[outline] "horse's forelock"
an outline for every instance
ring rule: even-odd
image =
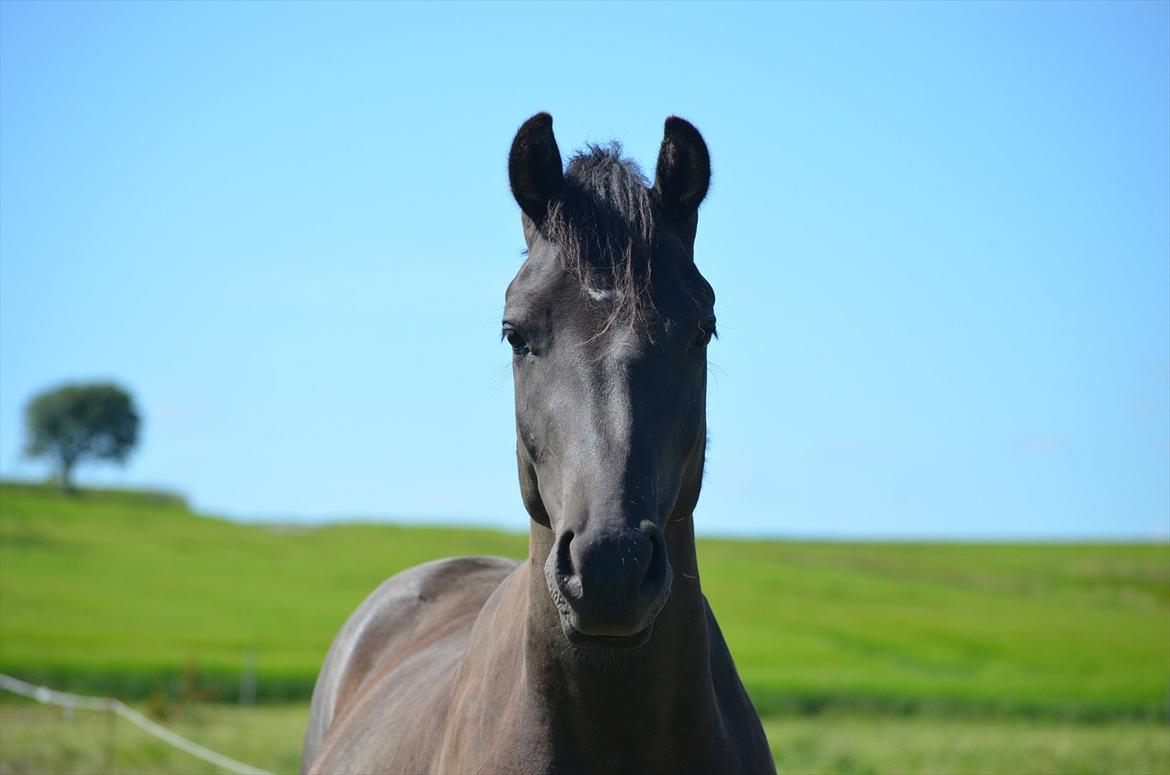
[[[645,176],[635,162],[622,157],[620,144],[615,142],[605,146],[591,145],[570,160],[561,194],[551,205],[542,227],[546,237],[561,247],[565,266],[576,273],[594,300],[600,298],[593,286],[597,280],[607,284],[604,297],[617,300],[609,324],[623,317],[631,325],[646,321],[654,311],[649,289],[651,272],[650,258],[655,240],[654,208]]]

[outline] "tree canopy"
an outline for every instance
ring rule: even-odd
[[[26,407],[27,453],[30,457],[42,457],[54,460],[62,487],[67,490],[71,487],[73,467],[78,463],[87,460],[105,460],[122,463],[132,451],[139,439],[140,417],[129,392],[117,385],[108,383],[89,384],[68,384],[36,395]]]

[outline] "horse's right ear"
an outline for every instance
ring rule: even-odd
[[[542,112],[528,119],[519,129],[513,141],[509,157],[509,174],[511,190],[522,211],[538,224],[546,217],[549,203],[561,190],[564,180],[560,153],[552,129],[552,116]]]

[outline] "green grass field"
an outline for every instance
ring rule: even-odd
[[[1085,775],[1092,773],[1122,773],[1126,775],[1163,775],[1170,770],[1170,729],[1157,722],[1114,721],[1095,724],[1049,720],[913,718],[833,713],[811,717],[772,716],[764,721],[779,772],[809,775]],[[17,775],[29,773],[130,775],[198,775],[224,772],[162,743],[119,720],[110,746],[108,719],[102,714],[79,712],[69,717],[58,709],[23,703],[0,703],[0,774]],[[190,705],[166,721],[168,727],[219,752],[274,773],[296,773],[299,764],[301,740],[308,716],[307,704],[279,704],[247,708],[219,705]]]
[[[1064,717],[1165,717],[1170,696],[1170,548],[1165,545],[988,545],[862,544],[699,540],[704,585],[750,692],[764,711],[826,709],[1021,714]],[[222,699],[234,698],[244,652],[255,653],[262,698],[305,699],[324,654],[343,620],[377,583],[402,568],[433,558],[474,552],[523,557],[526,537],[492,531],[361,525],[286,530],[194,516],[177,500],[132,493],[93,492],[69,499],[40,488],[0,485],[0,670],[70,688],[142,698],[183,673]]]
[[[702,539],[698,548],[704,583],[745,683],[763,714],[781,768],[799,772],[1165,772],[1170,762],[1170,547],[1163,545],[856,544]],[[352,524],[311,529],[247,525],[191,514],[179,499],[141,493],[87,492],[70,499],[34,486],[0,485],[0,671],[63,689],[147,700],[148,707],[195,700],[235,700],[244,653],[254,654],[261,699],[295,701],[252,709],[184,704],[175,724],[195,724],[195,739],[248,761],[250,753],[232,748],[233,728],[255,726],[255,763],[285,771],[294,760],[304,722],[304,703],[333,635],[360,600],[384,578],[405,567],[436,557],[472,553],[523,556],[527,537],[490,531]],[[89,771],[102,745],[39,748],[36,715],[58,712],[10,701],[0,706],[0,772]],[[136,749],[124,734],[121,769],[180,772],[152,742]],[[79,716],[59,724],[102,725]]]

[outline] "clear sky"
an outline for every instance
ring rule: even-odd
[[[4,3],[0,4],[0,475],[39,478],[47,467],[22,459],[22,406],[34,392],[67,380],[114,379],[133,389],[146,415],[143,445],[127,467],[84,467],[81,481],[179,488],[202,510],[244,518],[309,519],[382,517],[526,527],[516,481],[509,348],[498,340],[504,288],[521,262],[522,234],[505,173],[513,131],[534,111],[551,111],[562,151],[616,137],[645,169],[652,170],[665,116],[679,114],[699,126],[711,148],[715,182],[701,213],[697,260],[717,291],[721,339],[712,345],[709,471],[696,522],[703,532],[848,537],[1149,537],[1170,535],[1170,7],[1166,3],[418,5]]]

